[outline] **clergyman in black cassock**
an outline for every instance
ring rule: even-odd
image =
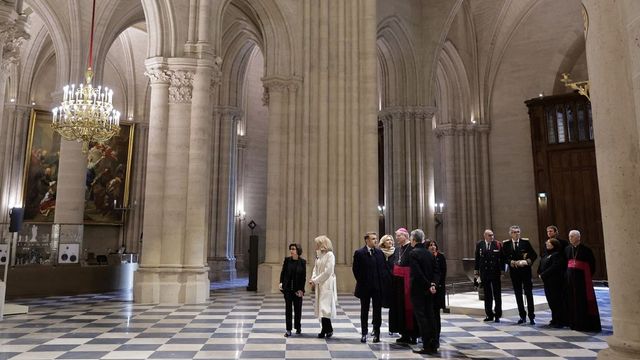
[[[577,230],[571,230],[569,236],[571,245],[565,249],[565,255],[567,259],[567,267],[566,276],[567,284],[566,288],[567,292],[567,304],[566,304],[568,324],[572,330],[591,332],[601,332],[601,324],[598,307],[592,281],[592,277],[595,272],[595,258],[591,249],[581,243],[580,234]]]
[[[410,277],[409,254],[412,248],[409,242],[409,232],[404,228],[400,228],[395,232],[397,244],[393,258],[395,261],[393,269],[392,285],[393,297],[391,300],[389,311],[389,331],[401,334],[400,338],[396,339],[396,343],[415,343],[414,338],[417,332],[415,326],[413,318],[413,306],[410,300]]]

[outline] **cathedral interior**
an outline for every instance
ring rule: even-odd
[[[640,359],[640,309],[633,303],[640,297],[640,2],[631,0],[0,0],[0,253],[7,301],[18,299],[34,308],[34,313],[0,320],[0,358],[358,358],[347,340],[357,335],[358,320],[348,301],[353,300],[352,252],[363,246],[362,238],[367,231],[393,235],[396,228],[423,229],[427,237],[438,241],[448,263],[451,282],[466,279],[464,260],[471,257],[485,229],[493,229],[498,240],[509,239],[509,226],[517,224],[539,254],[543,250],[548,225],[556,225],[566,240],[570,230],[580,230],[583,242],[595,252],[597,291],[606,332],[597,335],[517,331],[502,326],[486,329],[534,346],[534,337],[554,337],[595,346],[550,353],[554,346],[495,348],[455,345],[457,331],[478,319],[453,314],[442,318],[451,333],[443,358],[542,358]],[[313,259],[314,237],[326,234],[333,241],[344,342],[283,340],[280,326],[272,332],[259,325],[282,317],[269,312],[280,307],[279,276],[290,243],[302,244],[305,258]],[[81,83],[102,87],[104,98],[119,112],[115,135],[104,141],[83,141],[75,128],[73,140],[54,128],[61,124],[56,114]],[[84,329],[95,336],[64,341],[63,333],[79,331],[77,324],[56,325],[74,318],[97,319],[139,316],[133,327],[146,328],[145,320],[163,318],[152,326],[179,334],[199,335],[160,342],[95,341],[118,326]],[[388,344],[359,353],[362,357],[411,358]],[[42,325],[41,333],[62,334],[48,343],[19,330],[30,322]],[[255,292],[216,290],[217,285],[247,279]],[[236,319],[250,315],[253,331],[243,331]],[[192,321],[178,329],[168,326],[186,314]],[[310,297],[304,304],[305,313],[312,314]],[[304,318],[310,327],[318,326],[312,316]],[[277,330],[270,347],[260,347]]]

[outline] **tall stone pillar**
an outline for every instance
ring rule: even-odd
[[[473,256],[475,242],[481,238],[482,230],[490,225],[486,220],[486,216],[490,211],[490,200],[485,189],[489,184],[489,177],[488,164],[485,164],[485,155],[488,155],[488,148],[485,144],[488,127],[484,125],[458,124],[449,123],[437,125],[436,134],[440,141],[442,161],[442,175],[443,193],[441,197],[444,203],[442,218],[444,229],[444,238],[441,245],[447,254],[451,274],[462,274],[462,258]]]
[[[8,210],[15,206],[19,207],[22,202],[23,186],[23,174],[27,136],[30,119],[31,107],[23,105],[5,105],[0,130],[0,222],[5,222],[8,218]]]
[[[610,347],[599,352],[598,359],[640,359],[640,310],[636,302],[640,295],[640,263],[637,258],[640,248],[637,237],[640,232],[640,193],[637,188],[640,177],[640,116],[638,112],[640,104],[637,76],[640,66],[638,62],[637,41],[640,31],[636,20],[640,13],[640,8],[633,2],[582,0],[586,8],[588,27],[586,37],[586,50],[593,114],[593,122],[601,206],[613,324],[613,335],[606,339]]]
[[[432,121],[436,108],[432,107],[410,106],[412,107],[392,107],[383,109],[378,116],[383,121],[384,131],[385,181],[385,224],[387,234],[393,234],[397,228],[402,227],[409,229],[420,228],[424,230],[428,237],[433,237],[435,230],[434,212],[433,205],[434,201],[433,182],[433,151],[434,137],[432,129]]]
[[[210,277],[211,281],[229,280],[236,277],[236,270],[234,253],[235,231],[236,179],[237,175],[235,171],[237,159],[237,125],[241,115],[241,110],[235,107],[214,107],[213,112],[213,135],[211,143],[211,152],[213,156],[210,174],[210,203],[211,211],[209,216],[210,222],[208,243],[209,242],[207,261],[210,269]]]
[[[4,3],[0,5],[0,222],[8,222],[9,207],[19,206],[22,202],[22,174],[21,169],[23,165],[24,153],[24,143],[28,126],[30,108],[18,104],[20,99],[16,99],[16,102],[5,104],[5,100],[9,96],[5,93],[8,77],[17,74],[16,66],[19,62],[20,54],[20,49],[24,40],[29,38],[26,16],[19,15],[16,8],[16,4]],[[15,83],[19,80],[15,78],[11,80]]]
[[[287,255],[287,243],[296,240],[308,251],[309,267],[313,265],[314,238],[325,233],[333,242],[339,291],[352,291],[354,286],[351,265],[354,250],[362,246],[364,232],[378,229],[378,196],[376,80],[377,64],[375,41],[376,33],[376,1],[348,1],[339,6],[332,6],[333,0],[304,0],[303,5],[303,80],[289,74],[268,74],[263,80],[268,95],[269,127],[268,143],[267,222],[266,257],[264,263],[259,266],[258,291],[276,292],[283,257]]]
[[[207,174],[208,148],[205,139],[209,132],[206,122],[210,71],[205,61],[198,65],[198,60],[190,58],[156,58],[147,60],[148,73],[152,82],[151,106],[145,202],[143,252],[141,265],[135,277],[134,288],[134,300],[143,303],[201,303],[207,300],[209,292],[208,269],[204,263],[206,204],[195,194],[204,195]],[[193,105],[194,92],[196,101]]]

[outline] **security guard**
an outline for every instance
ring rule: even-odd
[[[494,321],[499,324],[502,313],[501,290],[501,272],[504,264],[502,247],[502,243],[494,239],[494,232],[490,229],[484,230],[484,240],[479,241],[476,246],[475,255],[475,272],[476,278],[479,274],[484,291],[484,297],[486,318],[483,321]],[[495,300],[495,309],[492,311],[492,304]]]

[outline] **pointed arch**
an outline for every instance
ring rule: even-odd
[[[294,42],[289,23],[280,5],[274,0],[229,0],[212,9],[217,26],[213,29],[215,48],[224,50],[224,35],[227,30],[225,26],[225,18],[229,13],[229,8],[234,7],[243,14],[258,38],[257,44],[261,49],[265,59],[264,77],[279,76],[299,76],[302,72],[300,62],[298,58],[300,52],[293,49]]]
[[[380,92],[382,108],[396,106],[419,105],[419,85],[414,42],[401,18],[394,15],[383,19],[378,26],[377,33],[377,46],[380,81]]]
[[[447,124],[468,124],[471,120],[472,109],[471,88],[470,81],[462,59],[458,51],[452,42],[447,40],[444,44],[438,60],[436,71],[436,102],[439,113],[437,117],[438,125]]]

